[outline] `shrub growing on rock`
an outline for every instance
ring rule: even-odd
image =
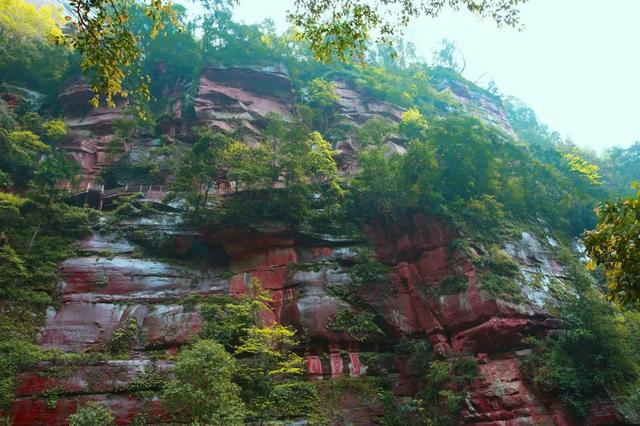
[[[243,403],[240,398],[240,387],[231,381],[236,370],[234,358],[227,352],[221,344],[211,340],[201,340],[189,348],[182,351],[177,360],[174,371],[175,379],[167,384],[163,394],[163,402],[166,409],[180,420],[217,426],[239,426],[244,424],[245,411]]]
[[[114,424],[115,418],[111,412],[111,411],[98,402],[92,401],[87,404],[86,406],[78,408],[75,414],[69,416],[68,421],[70,426],[109,426]]]

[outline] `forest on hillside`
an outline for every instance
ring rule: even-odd
[[[369,229],[402,227],[420,215],[434,217],[456,230],[447,250],[474,265],[483,294],[522,311],[531,304],[529,289],[547,292],[554,301],[543,308],[563,325],[549,333],[533,333],[515,347],[532,351],[522,363],[523,374],[537,389],[556,396],[580,423],[604,396],[613,398],[629,425],[640,416],[640,317],[638,312],[640,196],[640,143],[595,154],[538,121],[535,112],[517,99],[465,80],[456,61],[455,46],[446,39],[430,61],[417,57],[411,44],[391,35],[393,45],[369,40],[360,58],[319,58],[312,41],[301,39],[294,29],[279,35],[271,21],[251,26],[234,20],[232,3],[218,2],[206,17],[191,18],[184,7],[174,4],[157,29],[140,1],[121,2],[129,18],[122,22],[141,50],[112,99],[94,90],[105,83],[77,48],[55,43],[68,28],[62,10],[47,6],[35,7],[25,0],[8,0],[0,3],[0,342],[0,411],[9,425],[23,372],[44,364],[64,365],[130,359],[138,342],[136,321],[117,329],[109,342],[98,350],[66,351],[42,347],[37,339],[50,309],[62,305],[60,263],[86,254],[75,243],[95,233],[124,235],[141,246],[137,259],[160,259],[202,266],[212,260],[193,251],[177,257],[173,239],[136,232],[134,221],[173,215],[180,229],[211,235],[226,229],[246,229],[275,222],[302,241],[323,238],[358,242],[355,256],[346,262],[350,285],[333,289],[332,296],[350,305],[331,316],[330,327],[368,350],[406,358],[418,387],[416,393],[396,395],[391,362],[376,370],[358,379],[308,381],[304,358],[315,344],[299,329],[267,319],[275,298],[256,278],[249,281],[244,296],[182,297],[180,306],[198,306],[203,325],[195,337],[171,355],[154,348],[153,356],[174,364],[170,379],[145,371],[126,392],[156,397],[173,424],[295,424],[337,424],[336,406],[342,387],[379,399],[383,424],[458,425],[468,404],[468,388],[478,376],[479,351],[441,353],[417,333],[394,337],[365,295],[397,267],[365,243]],[[197,113],[203,75],[226,69],[277,74],[291,84],[281,91],[292,116],[269,112],[250,123],[228,106],[230,119],[204,120]],[[95,91],[83,103],[108,110],[108,103],[119,112],[106,133],[103,167],[86,182],[86,171],[70,147],[78,134],[68,130],[75,111],[61,101],[79,80]],[[527,279],[504,245],[526,234],[545,242],[563,269],[563,278],[546,282]],[[162,201],[150,202],[143,193],[130,192],[103,206],[73,194],[89,191],[94,184],[106,191],[137,186],[167,188]],[[106,425],[114,423],[114,413],[95,401],[81,406],[67,419],[71,425]],[[467,271],[455,269],[439,281],[429,297],[444,298],[468,291]],[[346,90],[387,109],[356,119],[342,111]],[[472,103],[461,102],[460,87],[469,99],[481,99],[505,114],[503,124]],[[52,388],[42,395],[54,409],[63,390]],[[166,131],[175,122],[186,123],[184,133]],[[155,424],[151,418],[138,417],[139,424]],[[224,182],[227,194],[220,196],[220,182]],[[393,347],[379,342],[384,335]],[[107,259],[118,254],[99,253]]]

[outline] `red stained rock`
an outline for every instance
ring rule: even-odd
[[[157,398],[147,400],[131,395],[109,395],[98,394],[82,396],[59,398],[54,409],[48,409],[48,399],[42,398],[33,399],[27,398],[20,398],[15,401],[13,408],[13,426],[63,426],[68,424],[66,419],[77,410],[78,406],[83,406],[92,401],[96,401],[108,408],[115,416],[117,425],[130,425],[138,414],[147,413],[149,419],[161,420],[165,416]]]
[[[349,356],[350,361],[349,366],[350,373],[352,377],[357,377],[361,375],[361,370],[362,366],[360,362],[359,353],[355,352],[351,352],[350,351]]]
[[[306,369],[309,376],[314,377],[321,377],[323,374],[322,364],[319,356],[307,356],[305,363]]]
[[[453,341],[453,351],[460,352],[478,351],[497,352],[514,347],[521,343],[522,338],[536,329],[541,329],[540,325],[529,319],[509,318],[493,318],[480,325],[464,331],[454,336]]]
[[[198,332],[202,326],[202,318],[198,312],[185,312],[184,306],[157,306],[143,318],[141,331],[145,337],[145,347],[149,348],[181,345],[190,341]]]
[[[34,370],[22,373],[17,378],[18,386],[16,390],[16,396],[23,397],[38,395],[49,390],[55,390],[59,394],[100,393],[119,392],[127,388],[136,377],[151,368],[161,375],[167,375],[173,365],[166,361],[153,362],[149,360],[137,359],[134,360],[114,360],[84,365],[80,363],[72,365],[45,363],[41,364]]]
[[[446,247],[439,247],[427,252],[425,252],[417,263],[418,270],[423,281],[428,282],[435,282],[441,280],[451,273],[451,259],[449,251]]]
[[[480,377],[469,391],[469,396],[467,408],[463,414],[465,424],[492,426],[507,425],[555,425],[554,420],[551,414],[527,385],[518,365],[518,361],[514,359],[498,359],[480,365],[479,370]]]
[[[100,348],[109,342],[115,330],[120,327],[128,327],[129,321],[133,319],[138,325],[138,332],[140,339],[139,345],[149,347],[181,345],[190,339],[201,328],[202,320],[198,312],[186,312],[183,305],[122,305],[99,303],[81,303],[71,302],[62,304],[57,311],[52,309],[48,312],[46,323],[40,337],[40,343],[43,347],[60,349],[66,352]]]
[[[338,352],[330,352],[329,356],[331,369],[331,376],[334,378],[342,376],[344,368],[343,360],[341,354]]]
[[[196,271],[160,262],[118,257],[108,259],[97,256],[67,259],[61,266],[62,282],[60,286],[63,302],[86,302],[101,303],[123,301],[158,302],[182,297],[187,294],[221,294],[227,292],[228,283],[210,272],[204,274]]]
[[[229,294],[233,296],[238,296],[247,293],[247,289],[250,279],[248,283],[246,278],[249,278],[249,274],[243,273],[234,275],[229,282]]]
[[[291,82],[285,74],[273,69],[231,68],[215,68],[211,67],[204,70],[200,78],[197,96],[194,107],[198,121],[231,122],[238,119],[248,122],[264,120],[268,113],[276,113],[288,121],[293,119],[293,105],[295,98]]]

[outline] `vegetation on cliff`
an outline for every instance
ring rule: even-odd
[[[117,229],[124,222],[166,210],[181,218],[183,228],[207,232],[280,222],[289,233],[312,239],[325,234],[361,240],[364,226],[396,227],[423,213],[440,218],[457,230],[449,251],[469,258],[477,271],[482,297],[516,310],[527,310],[523,285],[544,287],[542,283],[525,283],[521,265],[505,254],[503,243],[529,229],[540,234],[558,254],[583,234],[589,255],[602,266],[612,294],[628,311],[604,299],[604,277],[586,272],[573,253],[560,262],[569,272],[561,285],[569,289],[550,306],[563,321],[561,328],[527,344],[535,350],[528,363],[529,382],[557,395],[582,417],[609,391],[619,396],[628,411],[638,411],[640,320],[634,310],[638,296],[638,198],[606,203],[594,214],[597,203],[629,193],[628,184],[638,177],[638,147],[614,149],[600,157],[577,146],[538,122],[532,110],[514,99],[501,97],[464,80],[454,69],[450,44],[436,67],[421,62],[400,42],[394,55],[385,44],[365,44],[365,23],[382,24],[366,7],[354,30],[338,19],[336,28],[326,28],[302,9],[292,18],[306,30],[306,42],[292,33],[278,35],[269,23],[248,26],[231,20],[230,5],[224,2],[201,22],[191,22],[182,7],[161,5],[150,22],[141,3],[128,3],[126,20],[119,22],[111,12],[90,17],[89,26],[71,35],[76,51],[46,43],[47,37],[61,37],[55,10],[31,7],[21,0],[12,0],[0,6],[1,44],[0,74],[7,82],[46,94],[43,106],[25,94],[13,105],[0,101],[0,412],[12,406],[17,374],[42,361],[62,355],[36,347],[36,334],[48,306],[55,304],[59,262],[77,253],[73,243],[93,229]],[[392,392],[393,373],[381,367],[378,375],[324,386],[303,379],[304,334],[274,322],[269,315],[275,303],[254,280],[245,297],[180,300],[196,306],[204,321],[198,337],[175,356],[174,379],[159,379],[132,392],[152,391],[162,395],[163,407],[175,421],[226,424],[304,419],[320,425],[335,420],[331,399],[350,386],[381,400],[387,424],[456,424],[464,407],[465,391],[479,375],[474,356],[435,352],[423,338],[389,348],[379,341],[386,334],[375,311],[369,311],[361,296],[396,271],[363,250],[344,262],[350,286],[335,287],[330,295],[358,308],[340,308],[330,316],[330,328],[367,348],[382,347],[398,359],[408,360],[421,391],[402,399]],[[143,76],[118,67],[137,62],[153,79],[115,124],[107,151],[110,163],[100,177],[107,190],[132,183],[170,185],[169,196],[154,210],[131,194],[113,203],[111,213],[78,206],[72,195],[79,168],[64,146],[68,139],[63,112],[53,102],[66,78],[106,63],[92,79],[93,88],[107,94],[107,103],[124,101],[117,96],[142,87]],[[286,65],[296,93],[291,118],[269,114],[253,123],[230,120],[226,128],[197,120],[195,109],[199,73],[205,65]],[[463,85],[506,111],[506,125],[500,126],[464,109],[451,92],[451,82]],[[341,91],[350,90],[386,111],[362,121],[345,114]],[[437,298],[453,298],[469,289],[469,279],[461,269],[438,279]],[[72,424],[110,424],[110,412],[91,403],[69,419]],[[126,356],[133,350],[126,330],[120,329],[101,355]],[[328,64],[316,60],[334,50],[343,37],[338,53],[361,53],[367,68],[347,61]],[[127,29],[105,46],[97,46],[86,28]],[[163,124],[179,116],[191,126],[185,136],[165,133]],[[488,9],[479,12],[513,23],[506,9]],[[154,241],[154,255],[169,257],[169,241]],[[112,49],[129,53],[103,61]],[[344,2],[346,8],[364,7],[360,2]],[[422,12],[437,15],[438,6]],[[337,30],[341,37],[326,39]]]

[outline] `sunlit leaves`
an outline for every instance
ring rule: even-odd
[[[55,91],[55,83],[60,81],[67,66],[68,50],[54,46],[53,42],[61,37],[62,33],[60,27],[63,21],[60,9],[53,6],[43,6],[37,7],[25,0],[2,0],[0,4],[0,75],[4,81],[27,85],[32,89],[50,93]]]
[[[73,10],[72,31],[59,38],[59,42],[68,44],[84,56],[80,66],[84,73],[89,75],[91,88],[94,93],[91,103],[94,107],[98,106],[102,94],[107,105],[111,107],[115,106],[115,97],[126,98],[129,94],[125,84],[132,79],[136,92],[144,99],[149,99],[148,79],[142,75],[139,62],[141,55],[138,35],[134,34],[128,25],[129,19],[129,7],[132,3],[128,0],[69,0],[69,6]],[[176,13],[170,0],[149,0],[145,5],[145,13],[151,22],[149,34],[153,39],[163,29],[167,22],[176,23]]]
[[[584,241],[589,255],[605,273],[609,285],[610,297],[623,303],[635,304],[640,300],[640,191],[636,196],[624,198],[617,201],[606,202],[597,210],[599,222],[595,230],[589,231],[585,234]]]
[[[435,17],[447,8],[454,10],[465,9],[483,18],[491,18],[499,25],[518,26],[518,6],[527,0],[386,0],[380,1],[358,0],[296,0],[294,9],[288,16],[291,23],[298,28],[297,39],[307,41],[317,58],[324,61],[335,59],[346,61],[354,58],[359,60],[363,59],[369,41],[375,36],[381,44],[392,44],[393,36],[400,34],[411,20],[421,15]]]
[[[602,177],[599,172],[599,167],[593,164],[582,158],[576,154],[570,152],[563,154],[563,158],[567,161],[571,170],[587,179],[591,184],[598,185],[602,183]]]

